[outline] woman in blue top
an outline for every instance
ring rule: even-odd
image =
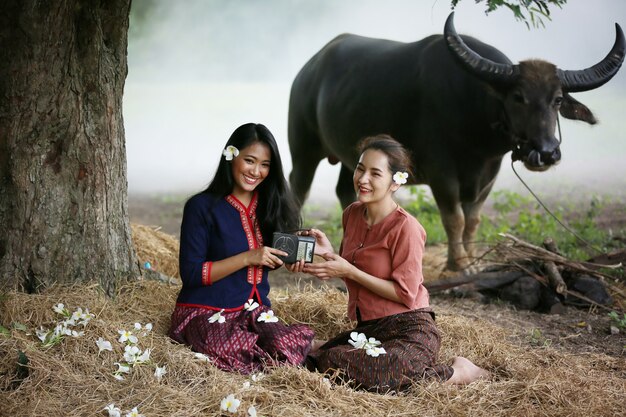
[[[227,142],[214,178],[206,190],[190,198],[185,205],[181,228],[179,266],[183,283],[172,317],[170,336],[178,342],[190,345],[194,351],[206,354],[219,369],[244,373],[254,372],[266,365],[288,364],[297,365],[303,363],[311,347],[314,331],[305,325],[286,326],[275,317],[270,309],[268,271],[284,264],[278,256],[286,256],[286,252],[263,245],[271,240],[273,232],[299,229],[300,219],[295,202],[285,180],[277,144],[271,132],[264,125],[249,123],[238,127]]]

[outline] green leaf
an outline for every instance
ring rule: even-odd
[[[13,328],[17,330],[24,331],[24,332],[28,331],[28,329],[24,324],[17,322],[13,322],[12,325]]]

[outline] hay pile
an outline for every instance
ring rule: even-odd
[[[170,277],[175,277],[180,278],[178,268],[178,264],[179,242],[175,237],[148,226],[136,224],[131,224],[132,239],[139,262],[143,266],[146,262],[150,262],[152,269]]]
[[[255,383],[248,377],[223,372],[196,358],[187,347],[175,344],[166,335],[170,316],[179,287],[151,281],[141,281],[122,288],[114,299],[107,299],[97,287],[53,288],[40,295],[13,293],[5,294],[0,301],[0,324],[10,331],[0,335],[0,415],[65,416],[108,416],[103,408],[112,402],[125,413],[135,407],[146,416],[203,416],[234,415],[220,412],[220,401],[231,393],[242,402],[236,415],[244,417],[249,406],[254,405],[260,416],[385,416],[389,415],[470,416],[607,416],[624,414],[624,393],[626,389],[626,359],[594,354],[575,356],[547,347],[531,347],[518,345],[506,330],[479,320],[456,316],[445,310],[439,310],[438,322],[443,334],[442,360],[447,363],[455,355],[462,354],[495,374],[492,381],[478,382],[466,387],[452,387],[433,382],[415,386],[410,392],[399,395],[381,395],[356,391],[346,386],[329,384],[319,375],[300,368],[288,367],[266,371],[264,378]],[[342,292],[330,288],[316,289],[309,286],[297,292],[272,294],[276,314],[290,323],[308,323],[322,338],[347,328],[351,324],[345,319],[346,297]],[[84,329],[84,337],[67,337],[55,346],[44,349],[34,333],[41,326],[51,328],[57,320],[57,314],[51,308],[61,302],[71,311],[79,307],[88,308],[95,316]],[[113,378],[112,374],[123,354],[122,345],[117,342],[119,329],[132,329],[134,322],[155,324],[153,330],[138,341],[141,349],[152,348],[151,363],[137,367],[121,382]],[[95,341],[100,337],[112,342],[113,350],[99,353]],[[159,383],[154,375],[155,365],[166,366],[167,372]],[[20,351],[28,358],[28,364],[20,370],[17,363]],[[251,387],[243,388],[247,380]]]

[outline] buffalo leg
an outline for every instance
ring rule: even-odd
[[[345,208],[353,202],[355,201],[355,192],[353,182],[353,172],[349,168],[342,164],[338,180],[336,187],[336,193],[340,201],[342,208]]]
[[[464,214],[461,206],[458,202],[450,208],[439,206],[442,222],[448,238],[448,254],[447,269],[454,271],[462,270],[469,265],[468,258],[463,242],[463,237],[465,226]]]
[[[495,181],[495,177],[490,183],[481,190],[477,197],[476,201],[462,203],[462,206],[464,214],[465,224],[463,234],[463,245],[468,256],[468,260],[472,261],[475,257],[477,253],[476,235],[480,224],[480,214],[483,206],[490,192]]]
[[[462,238],[464,248],[470,262],[476,255],[476,243],[475,239],[480,222],[480,214],[484,201],[462,204],[464,215],[465,223]]]

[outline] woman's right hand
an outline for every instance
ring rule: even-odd
[[[274,269],[283,265],[283,261],[276,255],[285,256],[289,255],[284,251],[267,246],[263,246],[258,248],[250,250],[246,252],[246,256],[244,261],[246,266],[254,265],[255,266],[265,266]]]
[[[312,228],[311,229],[305,230],[300,231],[299,234],[307,236],[311,236],[316,239],[316,243],[314,251],[314,254],[321,256],[328,253],[334,253],[334,250],[330,242],[325,233],[318,229]]]

